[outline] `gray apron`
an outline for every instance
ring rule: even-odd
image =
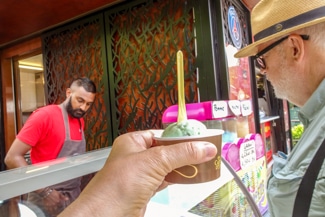
[[[61,205],[57,209],[57,213],[48,213],[45,208],[43,204],[43,200],[37,193],[33,192],[28,194],[28,200],[26,204],[33,206],[37,205],[36,206],[45,212],[43,213],[38,212],[39,216],[55,216],[58,214],[78,197],[81,191],[80,187],[81,183],[81,177],[62,182],[49,187],[53,189],[60,192],[66,196],[69,197],[69,201],[62,201]],[[80,122],[80,132],[82,135],[82,140],[80,141],[71,140],[70,133],[70,128],[68,118],[68,114],[65,108],[63,103],[59,105],[61,109],[64,121],[65,133],[65,140],[60,152],[56,158],[59,158],[76,155],[80,154],[85,153],[86,147],[86,143],[82,127]]]
[[[82,135],[82,140],[80,141],[71,140],[70,134],[70,130],[68,118],[68,114],[65,108],[63,102],[60,106],[63,115],[66,134],[66,136],[65,141],[59,154],[57,158],[61,158],[63,157],[76,155],[85,153],[86,149],[86,142],[84,137],[84,133],[80,122],[80,132]],[[70,203],[76,199],[79,196],[80,192],[81,177],[75,179],[66,181],[52,186],[52,188],[58,191],[59,191],[70,198]]]

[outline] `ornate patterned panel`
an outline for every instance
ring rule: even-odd
[[[144,129],[161,128],[161,120],[163,111],[169,106],[177,103],[176,55],[177,50],[182,50],[184,55],[185,86],[186,98],[187,102],[198,102],[197,83],[197,76],[195,64],[196,57],[195,50],[195,29],[194,10],[189,1],[181,0],[176,1],[170,0],[159,0],[157,1],[146,1],[146,3],[126,6],[109,11],[106,15],[106,27],[108,31],[107,37],[111,91],[115,96],[115,102],[112,109],[112,113],[117,115],[116,123],[118,127],[117,134],[120,134],[131,131]]]
[[[85,134],[87,141],[87,150],[95,149],[108,146],[111,138],[109,135],[109,124],[107,116],[108,110],[106,107],[104,100],[107,95],[107,79],[103,69],[102,56],[103,39],[101,36],[103,35],[102,31],[103,22],[101,16],[95,16],[71,25],[51,31],[43,36],[43,51],[45,71],[45,88],[48,104],[59,104],[65,100],[65,93],[66,89],[74,78],[81,77],[88,77],[94,81],[97,87],[97,95],[96,100],[89,114],[85,115]]]

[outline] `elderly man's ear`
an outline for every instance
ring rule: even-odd
[[[294,60],[301,60],[301,59],[304,55],[305,50],[305,46],[304,41],[300,35],[290,35],[289,38],[289,40],[290,54]]]

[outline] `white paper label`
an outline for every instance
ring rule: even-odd
[[[229,100],[228,103],[229,107],[233,114],[237,116],[241,115],[241,104],[239,100]]]
[[[240,160],[241,168],[243,169],[252,165],[256,162],[256,157],[255,142],[254,140],[250,140],[245,142],[240,145]]]
[[[242,116],[247,116],[251,114],[252,114],[252,110],[251,101],[249,100],[244,100],[246,101],[241,101],[241,110]]]
[[[228,106],[227,102],[225,101],[213,101],[212,106],[212,112],[213,118],[220,118],[227,117],[229,115]]]

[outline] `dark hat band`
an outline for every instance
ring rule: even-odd
[[[254,41],[260,40],[271,35],[282,31],[283,30],[291,28],[305,23],[309,22],[318,18],[325,17],[325,6],[322,6],[324,7],[317,8],[307,12],[291,18],[280,23],[274,25],[258,33],[254,36]]]

